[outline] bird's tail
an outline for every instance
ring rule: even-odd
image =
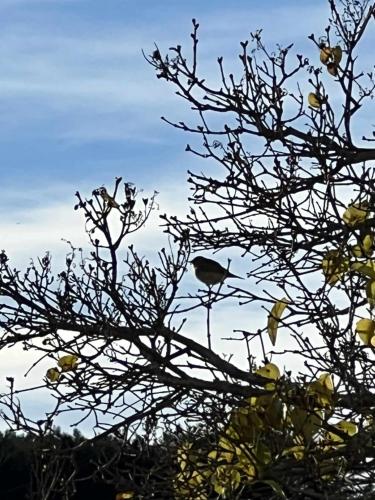
[[[232,273],[228,271],[226,276],[227,278],[231,278],[244,279],[244,278],[237,275],[233,274]]]

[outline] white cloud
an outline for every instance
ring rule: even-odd
[[[74,206],[77,201],[74,195],[75,189],[67,184],[56,186],[50,185],[27,190],[26,193],[15,189],[6,191],[1,200],[3,216],[0,220],[1,249],[5,249],[12,262],[22,266],[27,264],[30,258],[42,256],[46,250],[60,257],[69,251],[69,247],[62,239],[71,241],[74,246],[88,248],[89,241],[84,229],[84,218],[80,210],[75,211]],[[147,251],[156,253],[158,249],[166,244],[167,238],[160,226],[161,222],[160,215],[166,213],[182,216],[187,212],[188,205],[187,200],[188,190],[184,183],[175,184],[170,182],[164,185],[159,179],[158,185],[159,193],[156,199],[155,209],[152,213],[144,228],[124,241],[126,246],[132,243],[138,246],[140,253]],[[87,182],[79,188],[82,197],[90,198],[92,190],[98,186],[88,186]],[[18,200],[18,204],[12,211],[6,212],[6,208],[10,200]],[[154,191],[145,189],[138,197],[150,197]]]
[[[57,133],[59,137],[72,140],[119,139],[126,137],[145,137],[144,127],[153,128],[160,114],[174,114],[175,110],[181,110],[180,116],[185,115],[186,106],[173,95],[173,89],[156,80],[153,70],[142,57],[141,50],[152,51],[154,39],[165,49],[186,39],[185,52],[190,53],[189,24],[181,35],[181,21],[172,23],[165,29],[168,18],[164,18],[152,25],[140,23],[136,30],[125,23],[122,29],[117,25],[101,27],[98,33],[85,27],[81,33],[77,26],[70,28],[65,35],[54,32],[53,24],[36,25],[36,20],[15,22],[0,34],[0,53],[2,70],[0,80],[1,99],[8,110],[0,117],[1,132],[4,137],[35,120],[50,119],[53,115],[59,124],[58,130],[50,133]],[[261,25],[272,26],[272,30],[266,33],[266,39],[283,33],[282,29],[274,30],[274,19],[267,17],[270,12],[256,6],[243,11],[239,9],[226,9],[221,6],[202,15],[202,41],[199,47],[201,54],[199,67],[208,69],[207,79],[217,81],[216,56],[224,52],[236,59],[240,35],[248,36],[250,31]],[[308,12],[307,19],[315,21],[321,17],[322,7],[309,5],[300,7],[278,7],[273,10],[277,19],[294,21]],[[294,23],[293,37],[302,37],[302,23]]]

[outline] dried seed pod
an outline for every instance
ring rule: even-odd
[[[331,62],[327,64],[327,71],[333,76],[337,76],[338,73],[337,68],[337,64],[335,62]]]
[[[331,56],[332,50],[330,47],[327,47],[323,46],[320,51],[320,61],[324,64],[326,65],[328,62]]]

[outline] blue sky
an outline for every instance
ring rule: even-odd
[[[277,40],[285,42],[304,37],[316,26],[316,14],[304,19],[303,31],[295,22],[299,12],[310,5],[313,14],[325,8],[325,2],[304,2],[302,9],[297,2],[260,2],[253,0],[232,2],[164,1],[159,3],[150,1],[102,0],[2,0],[0,7],[2,26],[0,37],[0,139],[1,159],[0,172],[3,189],[22,190],[26,203],[38,205],[38,201],[27,196],[28,190],[48,187],[63,197],[78,187],[86,188],[109,182],[118,174],[147,188],[159,189],[164,182],[184,179],[186,167],[194,160],[182,151],[189,138],[160,122],[162,113],[180,119],[187,107],[175,97],[172,90],[156,79],[152,70],[142,57],[141,49],[151,52],[155,41],[164,49],[177,42],[188,48],[192,16],[201,22],[201,66],[213,72],[216,58],[222,54],[233,60],[238,51],[239,41],[246,38],[251,30],[264,26],[266,38],[272,43]],[[6,211],[13,200],[6,199]]]
[[[0,199],[0,249],[5,248],[13,261],[22,267],[28,264],[28,259],[47,250],[60,255],[66,250],[59,239],[66,238],[81,246],[86,241],[79,216],[73,210],[77,188],[87,195],[100,184],[110,186],[115,176],[120,176],[148,192],[159,191],[161,211],[183,214],[187,207],[186,170],[207,168],[183,150],[191,138],[160,121],[161,114],[175,120],[194,119],[187,106],[177,98],[164,82],[158,80],[142,56],[141,48],[150,53],[158,43],[162,52],[178,43],[190,51],[191,18],[195,17],[200,23],[200,67],[209,80],[215,81],[217,57],[223,55],[229,70],[235,69],[240,41],[248,38],[251,31],[264,28],[264,42],[272,47],[277,43],[284,45],[294,42],[298,53],[312,55],[313,47],[306,37],[311,33],[322,34],[328,14],[327,1],[293,0],[190,1],[63,0],[0,0],[0,174],[2,195]],[[17,357],[1,356],[0,386],[8,372],[23,374],[34,359],[29,352]],[[138,241],[142,248],[158,248],[161,236],[155,219]],[[39,383],[45,367],[32,373],[30,382]],[[222,329],[228,328],[225,312],[218,316]],[[235,263],[232,271],[239,272]]]
[[[3,236],[1,244],[18,263],[38,253],[54,249],[61,237],[76,239],[82,237],[82,229],[73,210],[74,194],[77,189],[88,195],[97,185],[111,185],[115,176],[120,176],[148,192],[159,191],[160,210],[181,213],[186,210],[186,170],[208,168],[184,151],[185,145],[193,139],[160,121],[160,116],[164,115],[171,119],[196,121],[186,105],[174,95],[174,90],[156,78],[152,69],[143,58],[141,49],[150,54],[156,41],[163,52],[179,42],[190,53],[191,18],[195,17],[200,23],[200,66],[207,79],[216,81],[218,56],[224,56],[228,70],[235,69],[240,41],[249,37],[250,32],[263,26],[265,40],[273,47],[277,42],[288,44],[294,41],[299,52],[312,49],[306,35],[320,30],[327,13],[326,1],[275,1],[259,2],[255,0],[229,2],[221,0],[208,2],[97,0],[0,0],[1,29],[0,34],[0,174],[2,190],[0,201],[0,232]]]

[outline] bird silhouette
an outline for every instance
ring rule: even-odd
[[[234,278],[243,279],[242,277],[232,274],[229,270],[225,268],[220,264],[214,260],[206,258],[201,256],[196,256],[191,262],[194,267],[196,277],[201,281],[208,286],[217,285],[215,284],[221,283],[227,278]]]

